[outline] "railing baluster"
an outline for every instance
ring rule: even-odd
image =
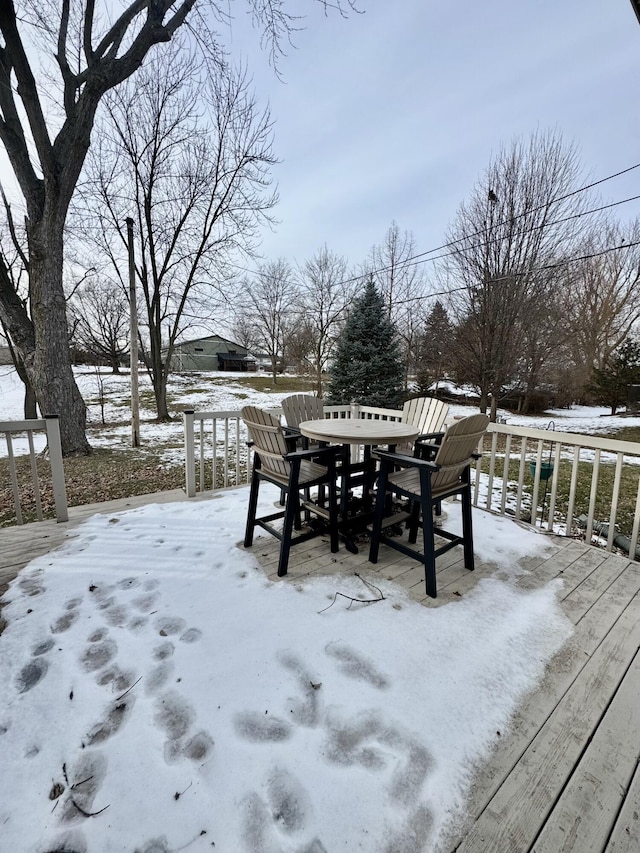
[[[630,559],[635,560],[636,558],[636,551],[638,539],[638,531],[640,523],[640,479],[639,477],[635,509],[633,526],[629,552]]]
[[[608,551],[613,551],[613,540],[615,533],[615,527],[620,486],[622,469],[623,457],[623,453],[617,453],[616,464],[610,509],[609,524],[609,528],[606,547]]]
[[[18,483],[12,439],[10,431],[4,433],[7,445],[9,472],[12,487],[14,503],[14,507],[16,516],[18,526],[23,524],[23,519],[19,497],[19,487]]]
[[[571,480],[569,496],[569,501],[567,513],[566,530],[566,535],[571,536],[571,527],[573,520],[573,516],[575,504],[575,498],[579,468],[580,446],[576,446],[574,449],[574,457],[572,467]]]
[[[491,509],[492,501],[492,493],[495,470],[495,464],[497,445],[498,434],[494,433],[492,437],[490,454],[489,475],[488,482],[487,501],[486,503],[487,509]]]
[[[508,477],[510,459],[511,443],[511,434],[506,435],[505,449],[505,453],[502,478],[503,478],[502,490],[500,506],[501,508],[501,514],[504,515],[506,508]]]
[[[42,521],[43,517],[40,493],[40,483],[38,474],[36,458],[33,437],[33,433],[30,429],[27,433],[29,449],[31,477],[36,509],[36,516],[38,521]]]
[[[205,489],[206,463],[205,448],[205,436],[204,421],[200,419],[199,426],[199,480],[200,486],[199,491],[204,493]]]
[[[555,514],[555,509],[557,494],[558,483],[561,455],[561,443],[556,441],[554,456],[554,468],[552,478],[552,485],[548,513],[548,519],[547,528],[549,531],[553,531],[553,525]]]
[[[241,459],[240,448],[240,418],[237,418],[236,421],[235,441],[236,453],[236,467],[235,484],[236,486],[240,485],[241,479],[241,474],[240,463]]]
[[[217,484],[218,466],[217,441],[217,425],[218,419],[214,417],[213,419],[212,430],[213,455],[212,468],[212,489],[214,490],[218,488]]]
[[[533,491],[531,502],[531,524],[536,527],[537,524],[537,516],[539,489],[542,465],[543,441],[538,439],[537,454],[536,452],[535,469]],[[541,527],[542,525],[542,517],[541,519]]]
[[[516,518],[521,518],[521,508],[525,469],[526,463],[526,453],[527,439],[524,435],[521,439],[521,447],[519,469],[518,485],[516,503]]]
[[[592,471],[590,498],[588,511],[587,524],[585,532],[585,541],[590,544],[592,536],[595,510],[595,505],[597,494],[597,484],[599,475],[600,457],[600,449],[596,449]]]
[[[229,461],[229,417],[225,417],[224,422],[224,488],[228,487]]]

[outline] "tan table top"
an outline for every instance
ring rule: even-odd
[[[393,421],[361,419],[318,419],[301,422],[299,426],[301,433],[305,436],[316,441],[331,443],[367,445],[379,445],[397,444],[415,439],[419,434],[419,430],[411,425]]]

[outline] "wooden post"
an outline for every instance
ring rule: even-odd
[[[135,273],[134,240],[133,231],[133,219],[129,216],[126,220],[127,230],[129,265],[130,327],[130,374],[131,396],[131,447],[140,447],[139,389],[138,384],[138,345],[137,312]]]
[[[59,423],[59,416],[55,415],[45,415],[45,422],[52,476],[52,481],[57,522],[68,522],[68,507],[61,445]]]
[[[186,491],[187,497],[195,497],[196,493],[196,480],[195,461],[194,438],[194,410],[184,410],[183,415],[185,455]],[[215,465],[214,467],[214,489],[215,487]],[[216,450],[214,440],[214,460]]]

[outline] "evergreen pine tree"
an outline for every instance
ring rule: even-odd
[[[610,357],[603,368],[593,370],[590,389],[600,403],[610,406],[612,415],[626,402],[628,385],[640,383],[640,341],[629,337]]]
[[[372,406],[395,408],[402,404],[403,369],[395,327],[387,316],[384,304],[371,276],[367,282],[362,295],[354,301],[338,343],[334,361],[331,368],[327,395],[328,403],[335,405],[344,405],[353,402]]]
[[[432,384],[436,384],[436,393],[438,383],[445,378],[446,374],[450,367],[450,356],[454,330],[446,310],[438,299],[433,307],[425,322],[424,333],[421,337],[419,351],[419,360],[417,372],[417,382],[420,392],[426,393]]]

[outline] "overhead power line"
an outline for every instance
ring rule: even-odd
[[[517,215],[493,224],[494,229],[530,215],[544,208],[557,203],[640,168],[640,162],[631,166],[597,180],[536,207],[530,208]],[[442,250],[452,248],[460,243],[478,236],[487,234],[487,229],[481,229],[423,252],[417,253],[407,258],[397,266],[401,269],[411,266],[417,266],[422,263],[433,262],[454,255],[454,251],[432,257],[428,257]],[[516,236],[522,236],[534,230],[551,226],[575,218],[588,215],[626,203],[640,199],[640,195],[627,198],[564,218],[523,230]],[[335,286],[341,286],[355,282],[363,278],[363,274],[358,274],[337,282]],[[251,275],[260,275],[260,270],[254,270],[243,267],[237,264],[231,264],[234,268]],[[368,270],[367,274],[375,275],[392,270],[392,265]]]
[[[566,266],[583,261],[606,255],[613,252],[634,247],[640,245],[640,241],[627,242],[596,252],[586,254],[543,265],[536,268],[487,279],[487,284],[503,281],[510,281],[516,278]],[[402,300],[398,300],[396,304],[402,305],[446,295],[453,293],[468,290],[468,285],[462,285],[444,290],[432,292],[428,294],[409,298]]]

